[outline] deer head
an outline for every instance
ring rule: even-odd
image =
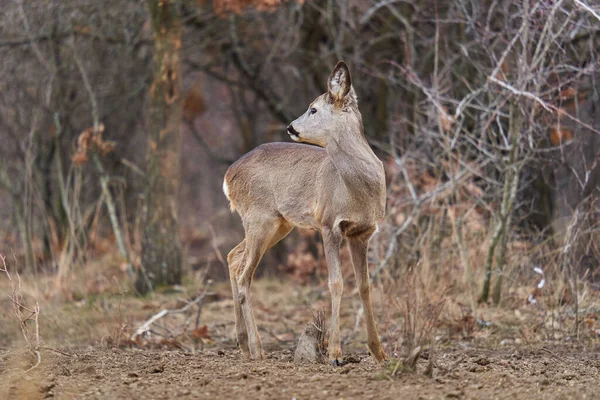
[[[295,141],[326,147],[330,140],[344,140],[343,136],[350,126],[360,125],[361,118],[358,109],[357,99],[352,84],[349,70],[345,62],[339,61],[331,73],[328,80],[328,91],[315,99],[310,105],[305,113],[290,124],[287,129],[289,135]]]

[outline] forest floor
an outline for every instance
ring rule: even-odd
[[[342,305],[342,344],[347,363],[342,366],[294,364],[293,354],[299,335],[312,317],[308,304],[314,309],[328,309],[327,285],[301,286],[285,279],[258,279],[253,287],[253,301],[266,355],[264,362],[244,362],[235,344],[232,302],[227,282],[213,283],[206,289],[192,280],[176,290],[168,290],[147,298],[140,298],[119,289],[119,279],[93,278],[94,283],[80,288],[70,287],[72,299],[58,301],[49,296],[43,283],[28,286],[23,276],[25,300],[31,296],[40,299],[41,363],[28,372],[22,372],[36,363],[27,348],[15,317],[3,302],[0,320],[0,399],[196,399],[200,398],[263,399],[356,399],[360,398],[385,399],[594,399],[600,392],[600,345],[594,334],[578,341],[567,336],[560,339],[542,340],[545,334],[529,334],[537,320],[523,308],[479,312],[480,317],[492,322],[475,328],[467,335],[452,327],[445,312],[437,323],[434,351],[426,347],[412,372],[400,368],[393,374],[393,364],[376,364],[367,352],[362,320],[356,321],[361,301],[352,286],[347,285]],[[389,306],[389,299],[374,288],[373,294],[380,332],[388,355],[404,351],[398,345],[403,325],[397,309]],[[136,329],[163,309],[179,309],[201,292],[208,293],[198,316],[195,306],[189,312],[165,316],[152,325],[152,337],[131,339]],[[430,356],[434,360],[430,377],[426,373]],[[548,329],[542,326],[536,330],[544,333]]]
[[[600,388],[600,355],[595,351],[581,347],[527,348],[488,349],[443,349],[437,356],[432,379],[419,372],[426,368],[427,361],[420,360],[415,373],[399,373],[392,377],[385,368],[376,364],[365,354],[359,354],[360,362],[338,367],[323,365],[295,365],[290,351],[271,351],[264,362],[243,362],[238,350],[213,350],[193,354],[182,351],[159,351],[155,350],[90,348],[78,350],[65,355],[54,352],[45,352],[38,367],[19,379],[5,370],[1,384],[5,399],[70,398],[109,399],[322,399],[459,399],[597,399]]]

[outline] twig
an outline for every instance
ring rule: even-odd
[[[53,76],[55,73],[54,68],[52,68],[42,54],[37,44],[36,39],[31,32],[30,26],[26,15],[24,9],[23,4],[23,0],[20,0],[18,6],[19,12],[23,20],[23,22],[26,32],[27,32],[28,42],[31,46],[35,54],[39,61],[48,72]]]
[[[540,104],[543,108],[552,113],[553,111],[557,112],[560,116],[564,116],[582,126],[590,130],[595,133],[600,134],[600,131],[596,129],[592,126],[571,115],[558,107],[546,102],[534,94],[530,92],[519,90],[508,84],[492,76],[488,77],[491,82],[495,83],[517,95],[526,97],[532,99]]]
[[[192,301],[188,303],[183,307],[179,309],[164,309],[154,315],[143,324],[134,332],[130,338],[132,341],[146,332],[150,331],[150,327],[158,320],[166,315],[184,313],[197,304],[201,304],[201,303],[208,294],[208,285],[202,293]]]
[[[216,233],[212,225],[209,222],[208,226],[212,237],[211,244],[218,260],[225,268],[228,268],[228,266],[216,242]]]
[[[593,9],[588,5],[583,2],[584,1],[578,0],[574,0],[574,2],[585,10],[592,14],[594,17],[600,21],[600,15]]]
[[[120,162],[129,168],[137,174],[143,176],[141,177],[145,177],[145,173],[136,165],[132,162],[124,158],[121,158]]]
[[[490,75],[490,77],[496,77],[501,69],[505,59],[512,50],[513,46],[514,46],[518,39],[520,39],[523,32],[529,24],[529,18],[523,18],[522,24],[517,32],[513,38],[504,51],[497,63],[496,66]],[[535,13],[542,2],[537,2],[528,14],[532,15]]]
[[[99,156],[96,151],[94,151],[92,157],[97,170],[100,176],[101,187],[109,213],[109,217],[111,222],[119,250],[124,258],[126,263],[128,273],[131,278],[135,278],[135,272],[133,268],[125,242],[121,231],[113,198],[108,185],[109,183],[109,176],[106,174]]]
[[[525,97],[532,99],[540,104],[545,109],[549,112],[553,112],[552,106],[547,103],[543,100],[534,94],[529,92],[517,89],[510,85],[498,79],[494,76],[488,77],[489,81],[493,82],[517,95]]]
[[[110,219],[117,242],[118,247],[125,260],[128,272],[131,278],[135,278],[135,273],[130,259],[128,250],[125,244],[116,213],[116,209],[112,195],[108,186],[109,180],[109,176],[105,171],[97,151],[93,151],[92,156],[95,166],[100,177],[101,188],[104,195],[109,214]],[[98,102],[87,73],[84,68],[82,63],[75,50],[74,41],[71,44],[74,59],[81,76],[89,98],[92,109],[93,131],[94,135],[100,135],[104,129],[104,125],[100,121]]]
[[[52,351],[65,356],[69,357],[73,357],[73,355],[69,353],[65,352],[55,348],[47,346],[45,346],[41,347],[45,350],[47,350]]]
[[[278,120],[287,125],[293,119],[284,108],[284,101],[266,86],[261,83],[246,61],[242,54],[239,38],[237,32],[236,17],[231,14],[229,21],[229,32],[232,39],[233,49],[232,60],[234,65],[241,73],[248,82],[248,84],[257,97],[264,101],[267,107]]]
[[[198,329],[200,321],[201,314],[202,308],[203,303],[198,303],[198,309],[196,314],[195,323],[195,329]],[[208,283],[213,282],[211,281],[207,281],[205,280],[208,275],[211,269],[211,265],[212,264],[208,263],[207,267],[201,279],[201,283],[205,281]]]
[[[136,337],[141,335],[148,331],[150,326],[156,321],[169,313],[169,309],[163,309],[158,313],[153,316],[137,329],[135,333],[131,336],[131,340],[134,340]]]
[[[396,230],[390,239],[390,241],[385,257],[377,266],[374,272],[371,274],[370,281],[372,283],[377,275],[388,265],[389,261],[395,253],[397,243],[397,239],[399,235],[406,231],[412,222],[414,217],[418,214],[418,207],[415,207],[411,215],[407,217],[403,224]]]
[[[202,147],[209,156],[215,160],[219,162],[227,165],[231,164],[236,161],[234,160],[220,155],[212,149],[196,129],[193,122],[188,122],[186,125],[192,135]]]
[[[36,356],[37,360],[36,364],[29,368],[24,372],[29,372],[38,366],[41,362],[41,354],[39,350],[39,345],[40,341],[39,334],[39,316],[40,308],[38,303],[36,301],[35,307],[35,311],[33,319],[35,323],[35,344],[32,350]],[[29,318],[25,320],[26,322]]]
[[[20,277],[17,271],[16,272],[17,282],[15,283],[8,270],[5,257],[0,253],[0,259],[4,268],[0,268],[0,272],[4,272],[11,283],[11,294],[7,296],[13,305],[13,312],[19,320],[20,326],[23,336],[29,347],[30,352],[36,357],[36,363],[23,372],[28,372],[34,369],[41,363],[40,342],[39,319],[40,308],[38,303],[36,302],[32,310],[21,303],[21,293],[20,295],[21,284]],[[28,332],[27,321],[34,320],[35,332],[33,344]],[[30,313],[30,315],[26,317],[22,314],[22,309]]]
[[[293,343],[295,342],[295,338],[290,340],[283,340],[278,338],[272,331],[267,328],[260,326],[262,327],[259,327],[260,330],[265,332],[274,339],[280,344],[286,344]]]

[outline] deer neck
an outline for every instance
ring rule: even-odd
[[[325,148],[336,169],[349,192],[358,197],[366,197],[379,196],[385,181],[383,167],[381,162],[376,156],[370,147],[366,139],[360,130],[352,132],[347,132],[337,138],[331,139]]]

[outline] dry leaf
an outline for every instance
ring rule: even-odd
[[[193,337],[199,339],[210,339],[210,335],[209,333],[208,326],[206,325],[202,325],[195,329],[192,334]]]
[[[565,100],[573,98],[577,95],[577,91],[571,87],[567,87],[569,88],[564,89],[561,91],[559,96],[560,98],[560,100]]]
[[[205,112],[206,106],[200,87],[198,85],[194,85],[186,94],[183,106],[183,116],[186,121],[192,121],[198,116]]]
[[[446,107],[442,106],[441,108],[440,106],[439,113],[440,122],[443,132],[447,132],[451,130],[454,123],[455,122],[453,117],[452,116],[448,114]]]
[[[550,135],[550,141],[553,146],[558,146],[573,140],[574,136],[573,131],[564,127],[557,125],[551,130]]]

